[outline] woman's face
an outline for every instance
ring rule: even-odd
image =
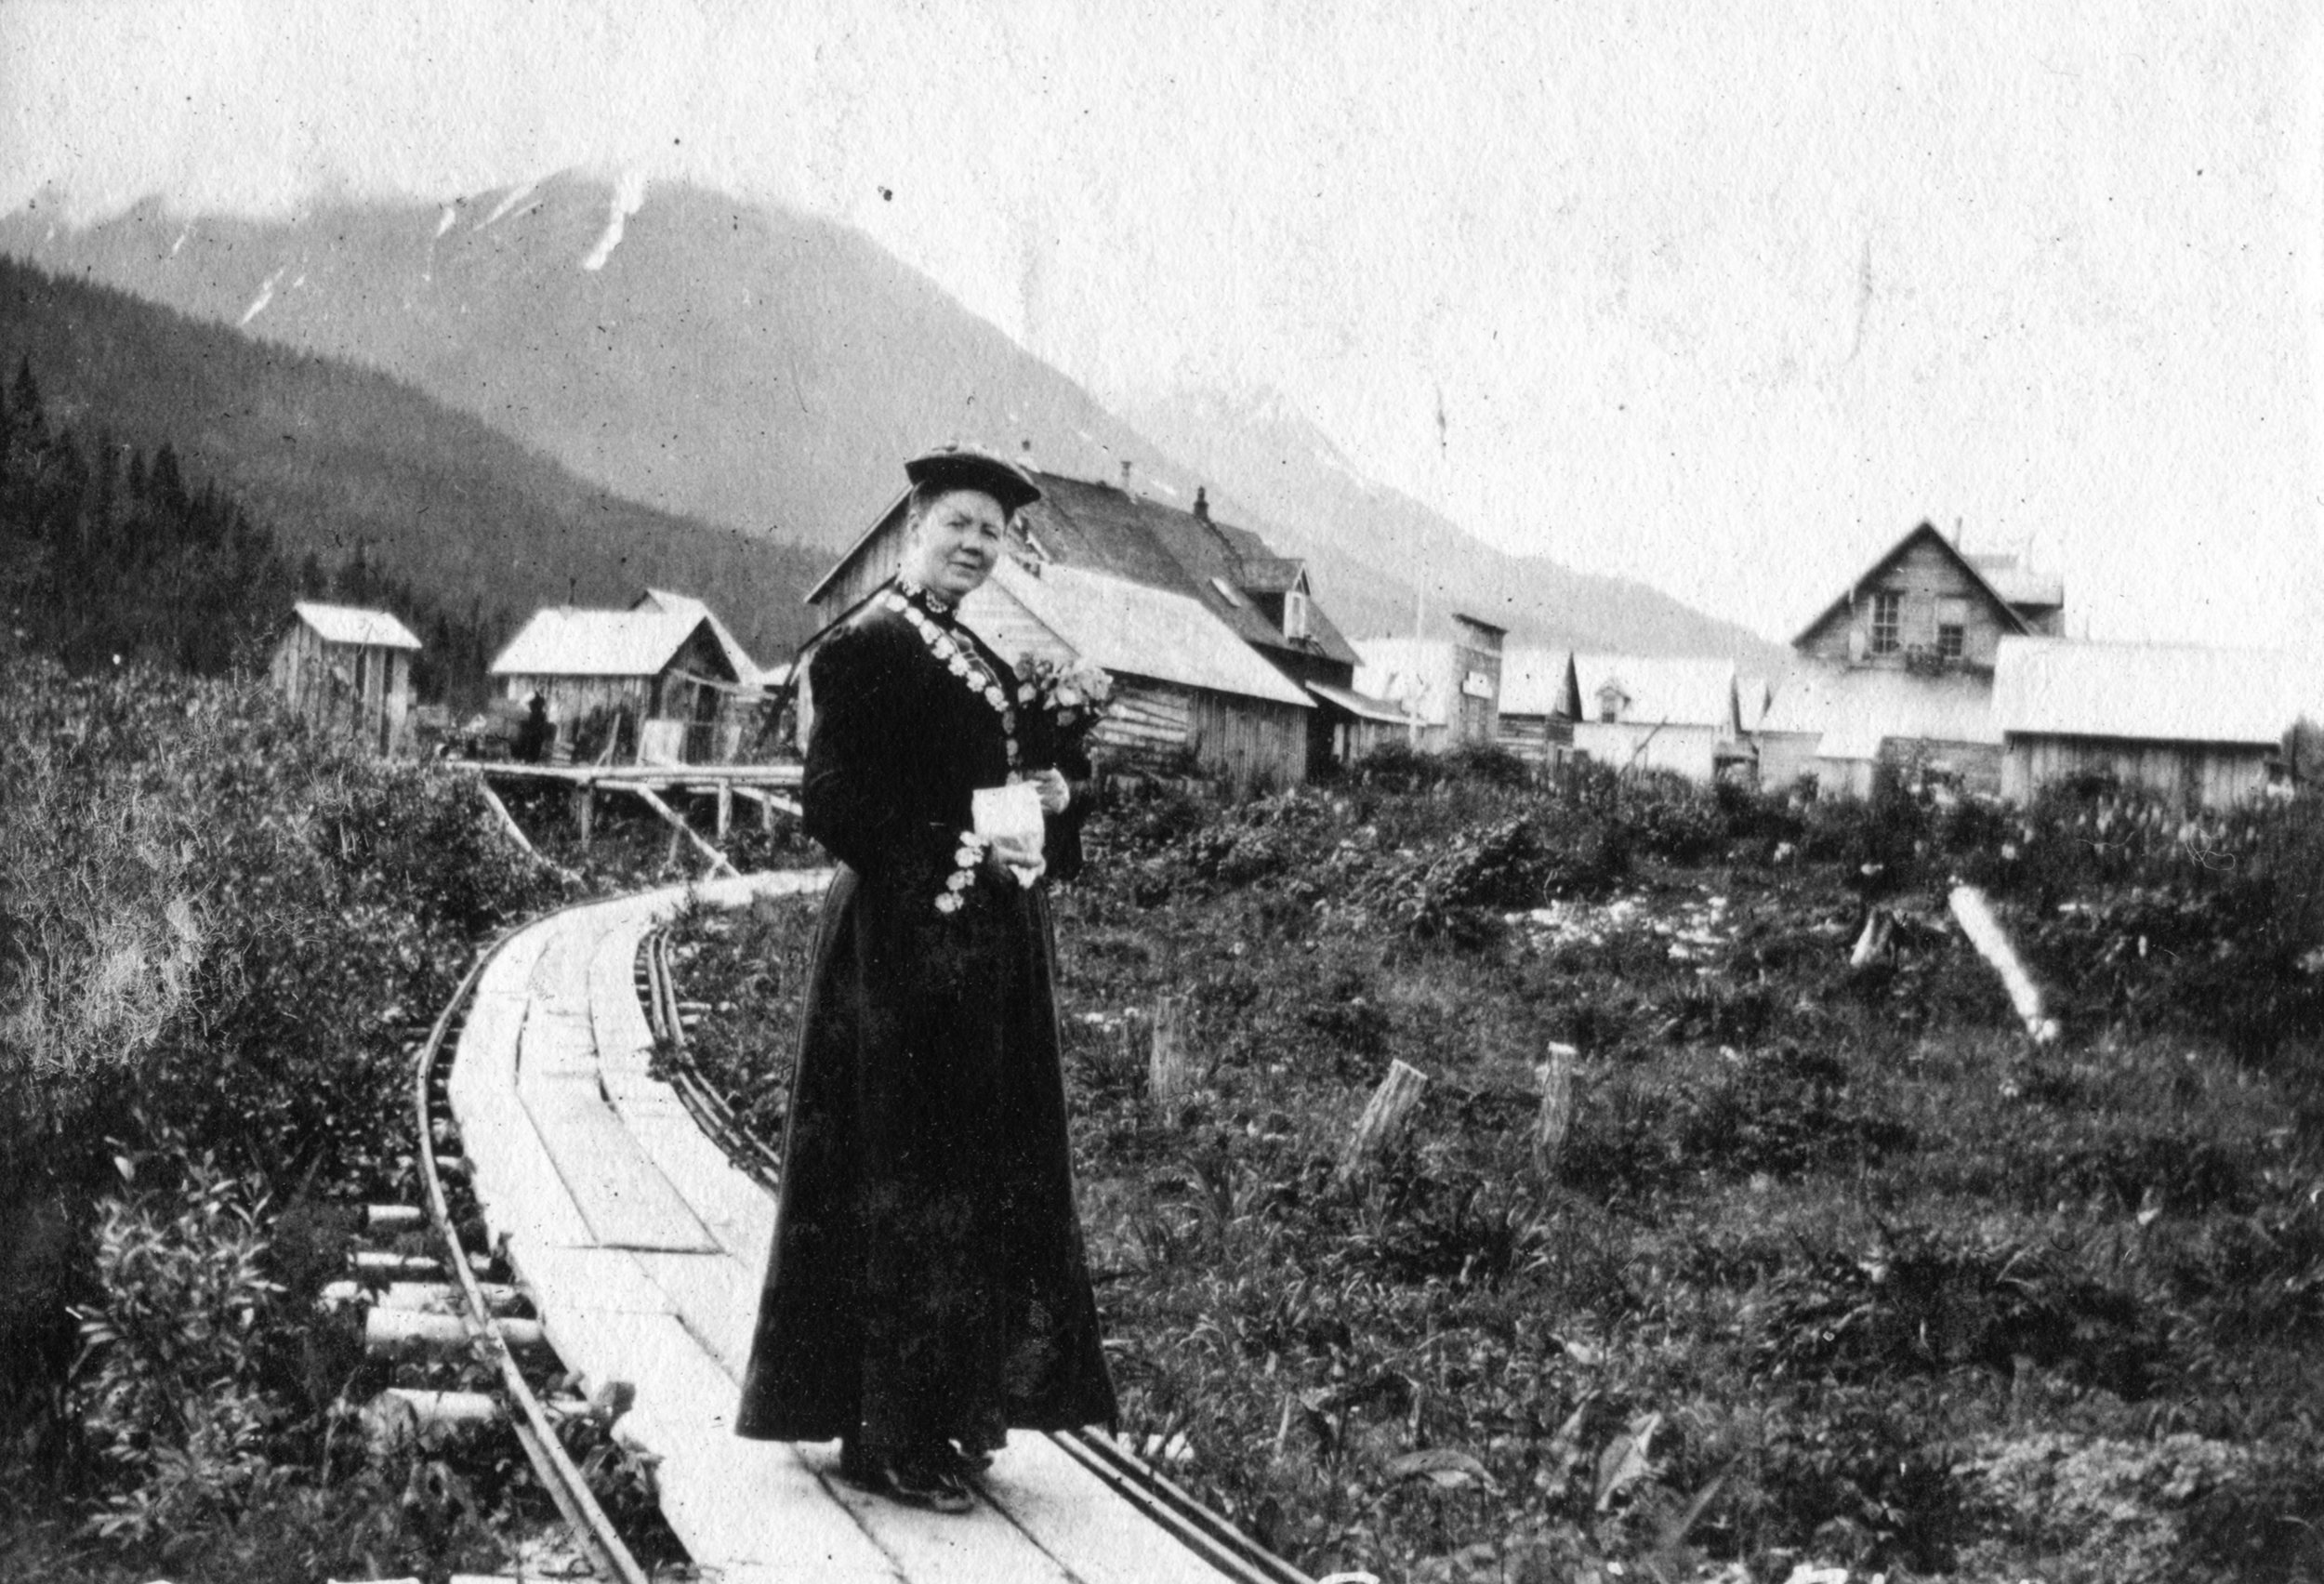
[[[1003,548],[1007,518],[996,498],[972,488],[947,492],[933,501],[920,518],[906,550],[905,570],[923,588],[957,602],[984,583],[995,565]]]

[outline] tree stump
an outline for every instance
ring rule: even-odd
[[[1554,1175],[1571,1121],[1573,1068],[1579,1053],[1571,1044],[1552,1043],[1548,1046],[1548,1060],[1536,1067],[1541,1089],[1541,1100],[1534,1132],[1533,1154],[1537,1168],[1545,1179]]]
[[[1167,1103],[1183,1097],[1193,1088],[1186,1054],[1185,1025],[1188,998],[1182,995],[1167,995],[1157,997],[1153,1013],[1148,1076],[1148,1093],[1155,1102]]]
[[[1355,1180],[1397,1141],[1429,1082],[1427,1075],[1397,1059],[1374,1092],[1352,1133],[1334,1178],[1342,1183]]]

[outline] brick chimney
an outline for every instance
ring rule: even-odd
[[[1197,520],[1207,524],[1210,521],[1209,511],[1206,487],[1198,485],[1197,493],[1193,505],[1192,513]]]
[[[1133,479],[1134,462],[1129,458],[1123,458],[1120,463],[1120,487],[1125,495],[1133,493]]]

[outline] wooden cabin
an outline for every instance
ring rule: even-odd
[[[408,751],[412,701],[412,658],[423,646],[395,616],[381,611],[300,601],[294,607],[294,618],[276,647],[270,667],[270,679],[298,714],[317,725],[345,734],[381,755]]]
[[[1572,661],[1581,714],[1572,729],[1575,750],[1618,772],[1669,771],[1706,785],[1750,758],[1741,731],[1734,664],[1724,660],[1578,654]]]
[[[764,698],[758,668],[698,600],[653,592],[627,610],[548,608],[535,612],[489,667],[505,698],[522,706],[539,695],[555,730],[555,756],[598,762],[734,763],[748,748]]]
[[[1044,495],[1012,520],[1010,546],[980,617],[1003,623],[1004,642],[977,628],[1009,660],[1027,651],[1005,624],[1019,618],[995,608],[1000,601],[1043,605],[1042,582],[1056,574],[1040,625],[1057,644],[1104,667],[1117,680],[1116,710],[1099,746],[1115,763],[1151,762],[1183,749],[1212,772],[1244,785],[1295,783],[1361,748],[1393,707],[1361,696],[1354,686],[1355,653],[1318,603],[1303,563],[1275,555],[1258,535],[1214,519],[1200,490],[1190,510],[1138,495],[1128,485],[1087,482],[1026,468]],[[819,627],[800,653],[801,666],[822,636],[892,579],[901,562],[908,495],[901,494],[808,594]],[[1102,630],[1109,614],[1087,603],[1103,594],[1158,647],[1132,652],[1107,640]],[[1150,709],[1149,732],[1133,744],[1128,722]],[[1257,668],[1231,657],[1221,640],[1231,640]],[[799,715],[802,744],[812,705],[806,699]],[[1282,733],[1295,725],[1299,741],[1287,745]]]
[[[2024,801],[2061,780],[2093,778],[2170,799],[2185,812],[2229,809],[2287,778],[2282,746],[2307,701],[2300,690],[2302,668],[2289,656],[2261,651],[2013,638],[1999,645],[1992,702],[2002,746],[2001,790],[2006,797]]]

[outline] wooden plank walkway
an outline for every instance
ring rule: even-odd
[[[735,1584],[814,1580],[904,1584],[1216,1584],[1224,1576],[1129,1505],[1045,1436],[1017,1432],[983,1481],[984,1499],[965,1517],[926,1513],[865,1495],[836,1477],[837,1447],[746,1442],[730,1432],[774,1218],[773,1199],[699,1132],[672,1089],[648,1076],[651,1041],[632,974],[642,936],[684,900],[679,886],[561,912],[511,938],[482,974],[456,1050],[448,1087],[487,1225],[535,1300],[551,1344],[592,1388],[620,1380],[636,1391],[622,1432],[654,1459],[664,1513],[706,1577]],[[697,887],[705,901],[733,906],[758,895],[820,890],[825,875],[768,875]]]

